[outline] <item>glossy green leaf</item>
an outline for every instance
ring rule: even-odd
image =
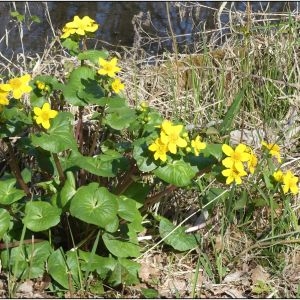
[[[69,165],[70,163],[73,165],[81,168],[82,169],[86,170],[91,173],[98,176],[109,177],[114,177],[116,174],[115,170],[116,171],[113,167],[112,161],[103,161],[101,160],[101,156],[93,156],[95,157],[84,156],[79,153],[74,151],[71,157],[70,158]]]
[[[175,225],[165,218],[161,217],[159,217],[160,221],[159,226],[159,231],[161,238],[165,238],[164,241],[167,244],[171,246],[175,249],[181,251],[186,251],[194,248],[198,246],[197,240],[196,239],[194,235],[189,234],[185,233],[186,228],[180,226],[173,232],[167,237],[166,236],[178,226],[175,226]]]
[[[69,172],[66,172],[66,180],[63,187],[60,192],[59,197],[58,203],[60,207],[65,207],[66,205],[71,199],[76,192],[76,183],[74,175],[71,171],[67,171]]]
[[[6,233],[9,228],[10,224],[10,215],[8,211],[2,208],[0,208],[0,239],[2,239],[3,235]]]
[[[136,117],[135,111],[133,109],[126,107],[121,107],[123,108],[119,108],[109,109],[105,120],[106,124],[117,130],[121,130],[126,128],[129,127],[130,123],[134,121]]]
[[[181,160],[176,160],[178,161],[173,161],[166,164],[168,165],[161,167],[159,167],[153,171],[154,175],[168,183],[170,183],[174,185],[179,187],[183,187],[189,185],[196,174],[196,172],[193,167],[189,164]]]
[[[61,211],[59,208],[53,207],[50,203],[42,201],[32,201],[26,203],[25,210],[25,217],[23,218],[23,222],[27,228],[35,232],[38,232],[46,230],[56,225],[60,222],[60,217]]]
[[[135,145],[133,151],[133,157],[136,161],[138,167],[140,171],[145,172],[149,172],[157,168],[157,166],[150,157],[149,152],[146,148],[146,144],[142,145]]]
[[[8,205],[17,201],[21,199],[26,195],[24,191],[16,188],[14,187],[16,183],[16,181],[13,177],[12,179],[1,180],[0,183],[0,204],[4,205]]]
[[[129,198],[123,195],[122,195],[118,197],[118,204],[119,206],[118,213],[120,217],[136,225],[135,227],[137,231],[141,231],[144,229],[141,225],[142,219],[143,219],[141,214],[139,210],[137,209],[141,207],[141,204],[132,199]]]
[[[53,153],[58,153],[65,150],[70,149],[77,149],[77,145],[74,136],[71,121],[73,117],[71,113],[65,112],[60,112],[54,119],[49,122],[52,122],[51,126],[46,133],[37,134],[30,137],[34,146],[40,147],[44,149]]]
[[[216,158],[219,162],[223,157],[222,146],[222,144],[207,144],[206,148],[202,150],[201,151],[203,155],[207,157],[212,156]]]
[[[99,226],[103,228],[107,225],[114,220],[117,214],[118,208],[117,196],[111,193],[104,187],[99,187],[97,183],[91,183],[87,186],[84,186],[78,189],[71,201],[70,210],[71,214],[75,217],[87,223],[92,224]]]
[[[126,258],[124,257],[138,257],[140,254],[140,247],[137,245],[133,243],[120,240],[109,234],[105,233],[102,237],[104,243],[107,248],[114,256]]]
[[[92,69],[86,66],[82,66],[77,68],[71,72],[69,79],[63,90],[63,93],[66,101],[71,104],[77,106],[84,106],[90,103],[96,103],[100,98],[104,96],[104,94],[100,86],[97,82],[95,77],[96,75],[95,70]]]
[[[78,59],[83,60],[88,60],[97,65],[98,65],[98,62],[99,58],[107,59],[107,58],[109,54],[107,50],[102,51],[98,50],[89,50],[82,52],[78,54]]]

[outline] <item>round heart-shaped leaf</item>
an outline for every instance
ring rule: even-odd
[[[189,163],[185,163],[184,161],[178,160],[179,161],[174,161],[170,163],[163,167],[159,167],[152,172],[159,178],[167,182],[179,187],[183,187],[188,185],[191,183],[191,179],[196,175],[196,171],[195,170]]]
[[[70,211],[73,216],[87,223],[97,225],[103,228],[110,223],[114,221],[118,211],[118,205],[117,196],[111,193],[104,187],[99,187],[97,183],[91,183],[87,186],[81,187],[74,196],[71,200]]]
[[[46,230],[58,224],[60,220],[60,215],[61,211],[59,208],[53,207],[50,203],[42,201],[32,201],[27,203],[25,207],[25,217],[23,218],[23,222],[27,228],[35,232],[38,232]]]

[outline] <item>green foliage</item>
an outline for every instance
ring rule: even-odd
[[[143,254],[144,246],[140,243],[139,234],[149,231],[155,234],[176,251],[190,251],[200,246],[201,236],[186,232],[185,226],[177,226],[163,216],[153,216],[159,223],[158,229],[149,222],[148,208],[165,197],[170,200],[171,192],[179,188],[198,193],[200,206],[212,212],[221,203],[229,221],[232,215],[248,209],[247,218],[252,218],[253,207],[270,206],[272,233],[275,229],[275,211],[279,206],[276,200],[287,192],[296,194],[295,178],[294,174],[282,174],[290,181],[275,178],[274,173],[280,166],[279,162],[274,160],[271,152],[263,148],[259,166],[253,165],[254,172],[250,172],[250,159],[240,159],[238,155],[229,155],[222,147],[234,125],[234,119],[241,108],[246,91],[245,86],[237,94],[217,130],[213,127],[187,130],[182,123],[164,119],[161,113],[145,104],[135,108],[130,106],[123,93],[114,87],[119,68],[106,50],[86,50],[86,36],[69,31],[70,35],[61,42],[76,61],[63,78],[56,78],[56,74],[38,75],[28,83],[22,82],[24,90],[30,91],[28,104],[1,91],[1,102],[0,123],[1,152],[8,156],[9,168],[0,177],[0,236],[8,248],[0,252],[3,269],[8,270],[17,280],[41,277],[46,271],[53,280],[53,285],[61,289],[78,291],[88,287],[101,295],[105,285],[116,286],[138,284],[139,265],[135,260]],[[207,255],[200,255],[199,260],[211,279],[216,280]],[[223,277],[226,271],[220,253],[216,260],[219,277]],[[246,171],[242,182],[236,181],[238,162]],[[147,298],[158,295],[155,290],[145,289],[142,294]],[[103,75],[99,60],[107,62],[107,74]],[[243,185],[245,180],[256,197],[249,196]],[[33,234],[44,237],[45,242],[34,243]],[[230,169],[235,176],[224,178],[225,167]],[[255,155],[254,150],[249,148],[240,156]],[[22,23],[22,15],[16,12],[11,15]],[[10,242],[17,242],[18,246],[10,249]],[[297,218],[293,214],[293,225],[297,224]],[[289,213],[289,201],[284,208]],[[228,189],[224,187],[229,178]],[[283,217],[278,224],[284,223]],[[96,279],[91,284],[90,278]]]
[[[189,234],[185,233],[186,228],[180,226],[176,226],[171,223],[170,221],[165,218],[161,217],[158,217],[159,221],[160,219],[159,226],[159,231],[161,236],[164,240],[165,243],[171,246],[175,249],[181,251],[185,251],[190,250],[197,247],[198,245],[198,241],[196,236]]]

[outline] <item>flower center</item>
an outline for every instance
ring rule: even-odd
[[[9,82],[13,89],[17,89],[21,87],[22,85],[22,81],[18,78],[13,78],[15,79],[11,79],[10,82]]]
[[[236,152],[235,151],[232,157],[234,159],[232,160],[239,161],[241,160],[241,154]]]
[[[49,113],[47,111],[43,111],[40,116],[41,116],[41,117],[44,121],[48,121],[49,119]]]

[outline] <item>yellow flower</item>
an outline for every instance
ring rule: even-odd
[[[280,149],[278,145],[276,144],[269,144],[264,141],[263,140],[262,145],[265,147],[269,150],[269,152],[272,156],[276,157],[279,163],[281,163]]]
[[[298,187],[297,183],[298,181],[298,177],[294,175],[291,171],[287,171],[283,176],[282,181],[283,181],[283,185],[282,186],[284,194],[288,193],[290,190],[292,194],[296,195],[298,192]]]
[[[273,175],[274,179],[278,182],[282,182],[283,178],[283,172],[280,170],[279,170],[273,173]]]
[[[7,92],[0,90],[0,105],[8,105],[9,103],[9,101],[7,97],[8,96],[8,92]]]
[[[81,20],[78,16],[74,16],[74,18],[72,22],[68,22],[64,27],[62,31],[64,32],[61,36],[62,39],[66,38],[75,33],[82,36],[86,34],[88,32],[95,32],[98,28],[98,24],[96,24],[94,20],[87,16],[84,16]]]
[[[37,124],[41,124],[45,129],[49,129],[50,128],[50,124],[49,120],[52,118],[54,118],[57,116],[58,112],[54,110],[52,110],[49,103],[44,103],[42,107],[43,108],[35,107],[34,108],[34,113],[36,116],[34,117],[36,121]]]
[[[45,83],[40,81],[36,81],[35,83],[38,89],[40,90],[44,90],[46,86],[46,84]]]
[[[200,150],[202,150],[206,148],[206,143],[200,141],[200,138],[197,134],[197,137],[193,140],[191,142],[191,146],[193,147],[195,155],[198,156],[200,152]]]
[[[122,90],[123,90],[125,86],[124,86],[123,82],[122,84],[119,78],[117,78],[112,82],[111,86],[114,92],[117,94]]]
[[[146,111],[148,109],[149,105],[146,101],[142,101],[140,104],[140,111]]]
[[[181,137],[180,138],[180,134],[183,128],[183,125],[172,125],[172,121],[166,120],[161,124],[161,129],[162,129],[160,137],[162,143],[166,145],[168,149],[171,153],[176,154],[177,152],[177,147],[186,147],[187,145],[187,141]]]
[[[148,149],[153,152],[155,152],[154,154],[154,158],[155,160],[159,159],[163,161],[164,163],[167,159],[167,158],[166,154],[168,150],[166,145],[161,142],[160,138],[158,138],[150,145],[149,145]]]
[[[250,157],[247,163],[248,169],[251,174],[253,174],[257,165],[258,161],[256,156],[252,150],[250,150]]]
[[[101,68],[98,70],[98,74],[101,75],[107,75],[112,78],[113,78],[117,75],[115,74],[121,70],[121,68],[117,66],[117,58],[115,57],[108,61],[102,58],[99,58],[99,64]]]
[[[237,184],[241,184],[242,182],[241,176],[242,177],[247,175],[247,173],[242,169],[243,170],[238,170],[234,167],[232,167],[227,169],[226,169],[222,171],[222,175],[225,177],[227,177],[226,182],[226,184],[230,184],[234,182]]]
[[[237,171],[241,172],[245,170],[244,169],[243,162],[249,161],[250,157],[250,154],[246,152],[247,150],[247,146],[243,144],[239,144],[235,149],[235,150],[227,144],[223,144],[222,146],[222,150],[228,157],[222,160],[222,164],[227,168],[232,168],[234,167]]]
[[[31,77],[29,74],[25,74],[25,75],[8,80],[10,81],[6,84],[0,84],[0,89],[4,91],[4,92],[8,92],[12,91],[13,95],[14,98],[19,100],[24,93],[29,93],[32,89],[28,84],[31,79]]]

